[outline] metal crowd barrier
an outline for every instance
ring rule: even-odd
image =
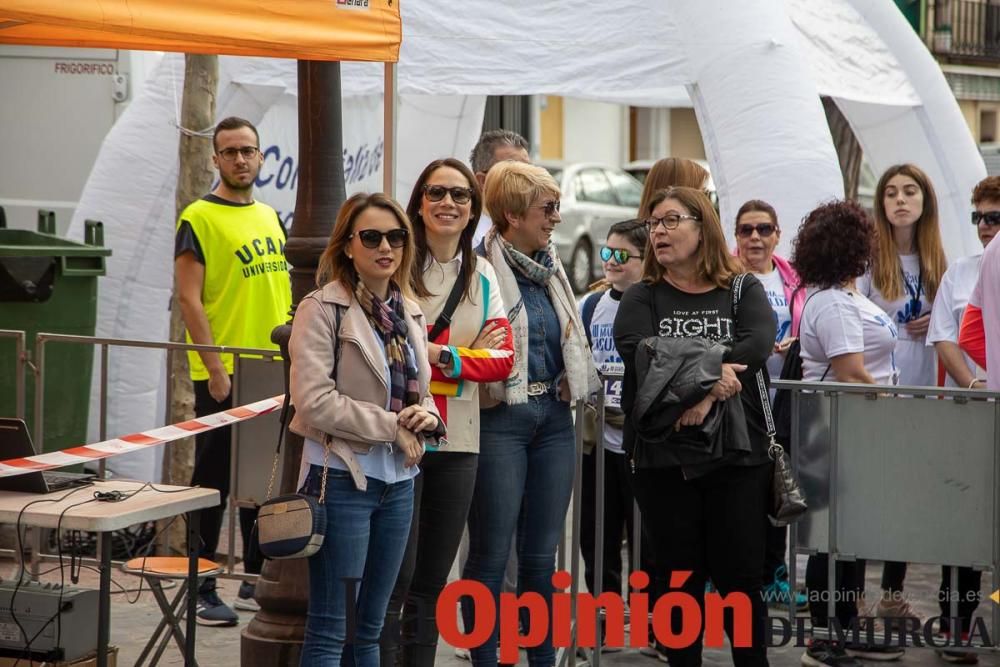
[[[259,392],[242,388],[241,367],[249,361],[280,361],[281,357],[276,350],[193,344],[162,341],[147,341],[47,333],[37,333],[33,359],[27,359],[24,332],[0,330],[0,338],[15,338],[21,371],[16,379],[18,395],[18,417],[24,417],[24,369],[30,367],[36,377],[34,403],[34,430],[33,437],[36,449],[44,448],[44,420],[45,354],[46,346],[51,343],[77,345],[97,346],[99,351],[99,440],[107,440],[109,351],[112,347],[165,351],[168,372],[172,365],[172,356],[175,352],[202,351],[234,354],[233,405],[241,404],[238,400]],[[245,423],[232,428],[232,460],[229,501],[227,505],[229,542],[223,578],[255,579],[257,575],[235,574],[235,529],[238,518],[235,508],[253,503],[237,496],[240,487],[236,463],[239,459],[239,437],[248,433]],[[57,559],[57,555],[43,552],[40,531],[33,531],[31,573],[38,577],[40,562]],[[276,374],[278,390],[264,395],[254,396],[251,400],[277,395],[283,392],[283,377],[280,363],[272,365],[271,371]],[[99,460],[99,475],[104,478],[106,472],[106,460]],[[171,384],[167,383],[166,406],[171,404]],[[0,554],[21,556],[12,550],[0,550]],[[99,552],[95,559],[82,559],[88,563],[98,563],[100,556]],[[259,418],[277,420],[276,412]],[[253,375],[255,382],[262,379],[259,371]],[[265,389],[274,385],[268,384],[259,387]],[[277,425],[273,429],[274,438],[277,434]],[[247,459],[245,451],[243,461]]]
[[[909,562],[951,566],[949,617],[957,617],[958,566],[992,571],[992,591],[1000,587],[1000,392],[905,386],[889,387],[851,384],[778,381],[773,384],[792,390],[792,461],[811,507],[807,516],[791,527],[790,542],[799,554],[829,553],[828,590],[834,590],[836,561],[871,560]],[[1000,637],[1000,606],[992,605],[992,637]],[[835,598],[828,596],[828,617],[834,618]]]
[[[958,566],[992,571],[993,590],[1000,590],[1000,392],[908,386],[889,387],[826,382],[814,383],[774,380],[772,387],[792,390],[792,438],[790,457],[811,508],[806,517],[789,527],[789,586],[793,593],[798,590],[795,556],[829,552],[828,589],[834,590],[836,561],[868,559],[951,566],[950,618],[957,617]],[[598,441],[595,447],[595,597],[602,592],[604,567],[603,556],[604,467],[603,446],[605,394],[597,395]],[[580,588],[580,546],[584,400],[576,402],[576,465],[571,522],[571,594],[575,597]],[[634,506],[631,570],[639,569],[642,538],[640,510]],[[576,665],[576,608],[573,604],[573,647],[557,652],[558,665]],[[1000,637],[1000,605],[992,605],[992,637]],[[589,664],[600,667],[601,651],[583,651]],[[597,635],[600,639],[603,610],[597,610]],[[835,618],[833,595],[828,600],[828,617]],[[795,628],[795,605],[789,605],[788,618]],[[604,374],[604,380],[622,379],[619,374]],[[978,651],[998,651],[993,647],[972,647]],[[564,569],[563,544],[558,565]],[[816,627],[817,637],[828,632]]]

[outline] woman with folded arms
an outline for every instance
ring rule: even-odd
[[[379,666],[379,638],[389,598],[406,546],[413,506],[413,481],[427,441],[437,442],[445,431],[430,393],[425,319],[418,305],[408,297],[410,272],[415,254],[411,224],[398,204],[381,193],[353,195],[342,207],[316,273],[318,289],[302,299],[295,314],[289,348],[291,360],[290,395],[296,410],[290,429],[304,437],[300,476],[302,493],[324,497],[327,522],[323,547],[309,559],[309,605],[300,664],[304,667],[339,667],[346,651],[358,667]],[[357,580],[354,637],[347,638],[347,597],[345,580]]]
[[[502,579],[512,543],[517,545],[519,591],[538,593],[551,605],[556,548],[562,535],[574,478],[575,442],[570,404],[598,390],[599,382],[568,279],[552,242],[553,231],[560,222],[558,185],[544,168],[507,160],[492,167],[484,183],[486,206],[494,225],[479,248],[496,273],[512,330],[515,359],[513,372],[501,382],[488,383],[481,395],[481,437],[476,484],[469,516],[470,551],[462,577],[485,584],[498,605]],[[497,626],[483,644],[470,650],[474,665],[497,665]],[[550,628],[541,644],[527,650],[531,666],[552,666],[555,660]],[[470,598],[461,599],[465,629],[475,628],[475,609]]]
[[[404,559],[391,600],[382,639],[382,665],[433,666],[438,638],[435,614],[438,596],[445,585],[461,539],[475,485],[479,447],[479,383],[505,380],[513,367],[513,343],[496,276],[488,261],[473,252],[472,241],[482,209],[482,192],[472,172],[461,161],[450,158],[430,162],[417,179],[406,210],[414,229],[416,245],[411,283],[429,330],[428,356],[432,367],[431,392],[448,430],[447,447],[425,453],[420,465],[422,473],[414,482],[414,514]]]

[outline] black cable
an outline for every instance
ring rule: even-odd
[[[20,566],[17,577],[17,581],[11,596],[10,607],[11,616],[21,633],[26,645],[15,662],[13,667],[17,667],[27,651],[30,660],[30,649],[31,643],[38,635],[29,640],[27,633],[17,617],[15,609],[16,596],[19,591],[25,574],[23,542],[21,524],[24,512],[31,506],[45,502],[56,503],[63,501],[81,489],[77,488],[71,490],[59,498],[43,498],[32,501],[23,506],[19,512],[15,525]],[[42,626],[46,628],[52,619]]]
[[[95,491],[92,498],[68,506],[61,511],[57,521],[56,533],[60,576],[60,589],[56,611],[29,640],[26,631],[17,618],[14,609],[15,600],[23,579],[23,544],[21,534],[21,522],[24,512],[33,505],[45,502],[61,502],[83,488],[91,486],[81,487],[73,489],[58,499],[43,498],[27,503],[19,512],[16,524],[18,551],[22,561],[21,570],[11,598],[11,616],[18,627],[26,644],[12,667],[17,667],[26,652],[31,657],[30,649],[32,644],[51,623],[56,619],[56,647],[61,647],[61,618],[65,588],[65,566],[63,562],[63,549],[61,533],[61,524],[66,513],[71,509],[94,502],[121,502],[134,496],[147,488],[159,493],[181,493],[197,487],[188,487],[170,490],[157,488],[152,482],[146,482],[137,489],[126,492],[117,490],[103,491]],[[156,532],[146,547],[147,552],[142,555],[143,563],[140,573],[140,583],[134,600],[125,600],[130,604],[136,604],[141,595],[145,572],[145,565],[148,552],[156,542],[157,538],[172,525],[179,515],[175,515],[162,530]],[[83,567],[101,573],[99,568],[83,566],[81,561],[77,567]],[[74,554],[71,553],[71,580]],[[127,589],[114,582],[127,594]]]

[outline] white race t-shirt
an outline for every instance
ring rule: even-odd
[[[960,326],[965,309],[979,276],[982,254],[962,258],[951,264],[945,273],[934,300],[926,344],[931,347],[937,342],[947,342],[958,343]],[[971,372],[981,378],[985,376],[984,371],[978,370],[973,360],[963,353],[966,364]],[[945,373],[945,387],[958,387],[949,374]]]
[[[754,274],[762,283],[770,305],[774,312],[777,332],[775,342],[779,342],[789,335],[791,328],[791,315],[789,305],[785,296],[784,285],[779,272],[775,269],[767,274]],[[771,354],[766,363],[767,369],[771,379],[779,379],[784,360],[784,356],[776,352]]]
[[[1000,243],[991,242],[984,251],[981,263],[979,276],[968,303],[982,309],[982,319],[985,335],[987,366],[987,386],[990,391],[1000,391]]]
[[[617,378],[604,379],[605,397],[605,407],[620,408],[621,400],[622,375],[624,371],[623,361],[616,348],[614,338],[614,322],[620,302],[621,293],[616,293],[616,299],[612,290],[608,290],[598,299],[589,327],[592,343],[592,353],[596,368],[602,375],[617,374]],[[604,435],[604,449],[617,453],[622,453],[623,430],[605,424]],[[583,305],[590,296],[588,293],[579,303],[581,314]]]
[[[896,363],[899,370],[899,384],[913,386],[937,386],[936,357],[933,347],[927,347],[924,338],[912,339],[905,327],[905,323],[920,316],[929,314],[931,310],[931,301],[921,280],[919,255],[899,255],[904,278],[904,295],[889,303],[872,284],[870,272],[857,279],[857,290],[890,316],[897,328],[899,340],[896,346]],[[919,296],[919,309],[911,305],[912,301]]]
[[[886,313],[860,293],[837,287],[819,291],[810,288],[800,323],[799,334],[804,381],[814,382],[821,381],[826,373],[825,381],[837,381],[832,372],[828,370],[830,359],[844,354],[862,352],[866,369],[879,385],[893,385],[897,383],[897,369],[894,357],[898,335],[896,326]]]

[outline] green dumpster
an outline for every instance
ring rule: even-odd
[[[112,250],[103,247],[103,228],[100,222],[86,221],[84,244],[57,237],[54,212],[39,211],[38,232],[6,228],[0,215],[0,329],[25,330],[28,354],[33,356],[36,334],[42,332],[94,336],[96,322],[98,277],[105,274],[105,262]],[[44,418],[44,443],[34,442],[37,451],[53,451],[86,443],[94,346],[49,342],[45,347]],[[16,415],[15,374],[18,370],[13,340],[2,340],[0,346],[0,416]],[[29,370],[26,374],[25,393],[26,416],[31,434],[35,433],[34,413],[35,377]]]

